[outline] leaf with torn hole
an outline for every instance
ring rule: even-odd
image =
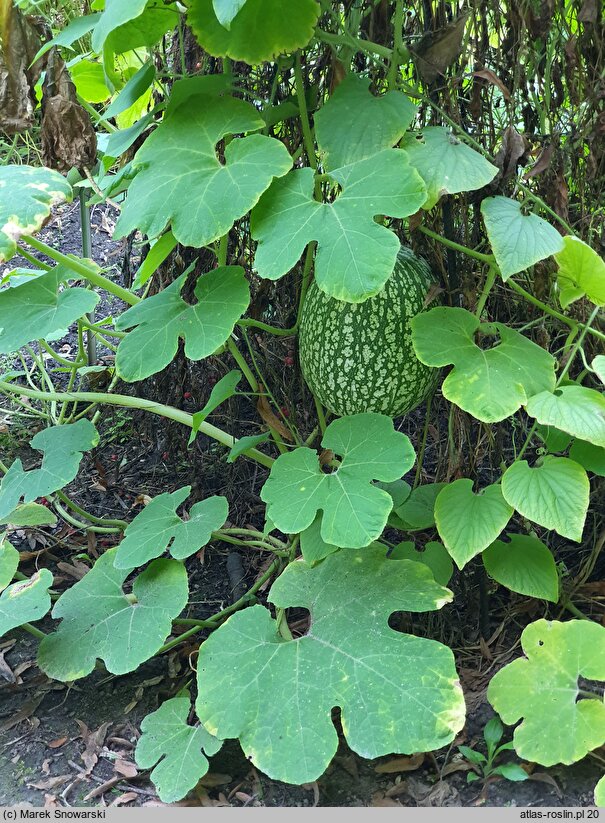
[[[337,750],[338,736],[331,717],[334,706],[341,708],[342,726],[350,748],[368,759],[395,752],[428,751],[448,744],[464,723],[464,702],[450,649],[436,641],[397,632],[387,625],[393,611],[423,612],[440,609],[453,595],[435,582],[430,571],[418,562],[386,559],[383,547],[367,547],[360,550],[335,552],[313,568],[302,561],[292,562],[273,585],[268,598],[277,608],[302,607],[311,610],[311,626],[308,634],[295,640],[284,640],[268,609],[256,605],[233,615],[203,643],[197,662],[198,694],[195,710],[204,727],[222,739],[238,737],[244,751],[262,771],[275,779],[299,784],[314,780],[323,773]]]
[[[601,697],[594,699],[579,699],[578,688],[579,676],[594,681],[605,681],[605,628],[588,620],[572,620],[565,623],[541,619],[524,628],[521,640],[525,656],[508,664],[493,677],[488,688],[487,698],[506,724],[512,725],[522,721],[515,729],[513,739],[516,752],[522,758],[548,766],[574,763],[605,742],[605,705]]]

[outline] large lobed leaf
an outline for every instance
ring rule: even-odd
[[[23,235],[32,234],[39,230],[50,213],[53,206],[64,201],[70,201],[72,197],[72,188],[64,177],[56,171],[46,168],[33,167],[22,165],[1,165],[0,170],[0,262],[10,259],[16,253],[16,243]]]
[[[123,379],[130,382],[141,380],[165,368],[176,355],[180,338],[185,339],[185,354],[189,360],[200,360],[214,353],[225,341],[248,306],[250,298],[249,286],[240,266],[221,267],[199,277],[194,292],[197,303],[192,305],[182,300],[181,293],[187,278],[185,273],[158,294],[145,299],[122,314],[115,325],[120,329],[135,328],[120,342],[116,358],[116,369]]]
[[[293,163],[283,143],[272,138],[257,134],[234,139],[225,146],[223,163],[217,154],[217,143],[227,136],[261,129],[265,123],[254,107],[243,100],[210,93],[215,88],[210,84],[192,84],[192,80],[177,85],[162,123],[148,138],[135,156],[133,163],[138,172],[129,188],[129,194],[116,226],[116,237],[125,236],[137,229],[151,237],[160,235],[169,224],[175,238],[184,245],[198,247],[210,244],[228,232],[236,220],[244,216],[257,202],[274,178],[286,174]],[[209,93],[188,95],[186,90],[199,89]]]
[[[132,671],[158,651],[171,631],[172,621],[184,608],[188,599],[187,572],[181,562],[169,559],[154,560],[134,581],[133,588],[134,602],[125,595],[122,586],[129,573],[115,568],[114,564],[117,548],[104,553],[87,574],[60,597],[53,608],[52,617],[63,620],[57,631],[45,637],[40,643],[38,661],[40,667],[48,676],[61,681],[71,681],[88,675],[94,669],[97,658],[102,658],[109,672],[123,674]]]
[[[222,741],[216,739],[201,726],[194,727],[187,724],[191,703],[189,695],[185,694],[166,701],[154,712],[146,716],[141,725],[142,735],[138,741],[135,753],[135,759],[138,766],[144,769],[153,768],[150,777],[157,789],[160,799],[165,803],[172,803],[181,799],[190,791],[207,772],[209,765],[207,757],[216,754],[221,747]]]
[[[474,315],[462,308],[450,307],[438,307],[414,316],[411,322],[412,340],[417,357],[426,365],[437,367],[453,364],[454,368],[445,379],[442,390],[445,397],[482,422],[498,422],[515,413],[531,396],[543,391],[553,391],[555,387],[555,360],[550,354],[519,333],[500,323],[482,324]],[[499,343],[494,348],[482,349],[475,343],[474,336],[479,331],[500,337]]]
[[[159,557],[167,548],[174,559],[185,559],[208,543],[213,532],[224,524],[228,514],[228,503],[225,497],[214,496],[197,503],[192,507],[187,520],[182,520],[176,513],[177,508],[185,501],[191,490],[190,485],[171,493],[161,494],[152,499],[125,530],[124,538],[118,547],[114,565],[121,569],[131,569],[143,565],[152,559]]]
[[[564,623],[540,619],[526,627],[521,638],[525,658],[517,659],[503,668],[492,678],[488,690],[488,699],[505,723],[514,724],[523,719],[514,732],[514,746],[520,757],[549,767],[557,763],[570,764],[581,759],[590,751],[605,744],[605,706],[602,699],[579,699],[578,677],[582,676],[589,680],[605,680],[605,628],[587,620],[574,620]]]
[[[319,510],[323,512],[320,534],[325,543],[348,548],[367,546],[382,533],[393,505],[392,496],[372,484],[372,480],[395,481],[410,469],[415,459],[413,448],[407,436],[394,430],[392,420],[384,415],[365,413],[337,419],[328,426],[322,440],[322,446],[343,457],[341,465],[329,475],[323,472],[316,452],[308,448],[300,448],[280,456],[273,465],[269,477],[261,491],[261,497],[267,505],[267,517],[284,533],[298,533],[311,526]]]
[[[82,458],[82,453],[91,449],[99,443],[98,431],[90,421],[83,419],[72,424],[52,427],[37,433],[31,440],[31,447],[44,453],[41,468],[24,471],[20,458],[15,460],[3,478],[0,487],[0,521],[9,515],[21,500],[25,503],[33,502],[36,498],[45,496],[60,489],[75,478]]]
[[[73,287],[60,289],[60,284],[74,277],[64,266],[58,266],[30,281],[0,291],[0,353],[13,353],[33,340],[43,338],[48,339],[69,328],[74,322],[85,314],[92,311],[100,298],[94,291]]]
[[[315,131],[318,144],[326,169],[331,170],[365,159],[385,149],[392,148],[403,137],[417,109],[405,95],[397,91],[390,91],[380,96],[372,95],[368,89],[369,80],[351,73],[341,82],[327,102],[315,116]]]
[[[308,244],[317,240],[315,275],[318,287],[333,297],[349,302],[362,302],[380,291],[393,271],[400,245],[399,238],[391,231],[373,219],[381,215],[402,218],[413,214],[427,198],[424,183],[403,152],[396,149],[386,149],[365,159],[331,172],[329,178],[343,190],[330,204],[314,200],[314,171],[309,168],[295,170],[273,184],[260,200],[251,217],[251,235],[259,242],[254,265],[261,277],[273,280],[280,278],[294,267]]]
[[[387,625],[388,618],[396,609],[415,612],[438,609],[451,599],[451,592],[437,584],[425,565],[407,560],[386,560],[384,548],[372,547],[353,552],[336,552],[313,568],[300,561],[291,564],[271,588],[269,599],[279,608],[298,606],[311,610],[311,626],[306,636],[292,641],[283,640],[268,610],[258,605],[235,614],[202,645],[197,663],[198,683],[197,714],[205,728],[222,739],[238,737],[246,755],[270,777],[297,784],[314,780],[324,772],[337,749],[338,737],[331,718],[333,707],[340,707],[342,726],[350,748],[366,758],[374,758],[392,752],[408,753],[432,750],[448,744],[464,723],[464,703],[451,651],[439,642],[396,632]]]

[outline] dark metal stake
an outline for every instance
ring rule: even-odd
[[[92,248],[91,231],[90,210],[87,205],[86,200],[88,193],[86,190],[81,190],[79,196],[82,249],[83,258],[92,258]],[[93,331],[88,329],[86,334],[87,344],[87,361],[89,366],[94,366],[97,362],[97,354],[96,339]],[[87,314],[88,322],[95,323],[95,316],[94,311]]]

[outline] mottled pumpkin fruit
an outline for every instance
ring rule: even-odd
[[[412,345],[410,322],[412,317],[437,305],[439,301],[435,300],[425,306],[425,300],[435,280],[427,263],[408,248],[401,246],[392,275],[380,292],[362,303],[348,303],[333,298],[321,291],[313,281],[309,287],[302,313],[299,343],[301,368],[308,386],[325,407],[335,414],[346,415],[368,412],[379,412],[395,417],[409,412],[425,399],[437,382],[439,371],[424,365],[417,359]]]

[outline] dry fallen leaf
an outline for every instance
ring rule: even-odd
[[[34,783],[27,783],[27,787],[41,790],[50,790],[67,782],[72,779],[72,774],[67,774],[65,775],[61,775],[49,777],[45,780]]]
[[[389,774],[401,772],[414,771],[418,769],[424,763],[425,757],[424,753],[418,753],[410,756],[402,756],[394,758],[386,762],[378,764],[375,768],[374,771],[380,774]]]
[[[524,175],[524,179],[529,179],[534,177],[546,170],[549,167],[554,150],[554,144],[552,143],[545,147],[544,147],[535,163]]]
[[[499,88],[503,95],[508,102],[511,98],[510,91],[500,78],[495,73],[488,69],[483,69],[473,72],[474,76],[484,79]]]
[[[136,800],[138,796],[136,792],[126,792],[118,796],[113,802],[109,804],[112,807],[122,806],[128,803],[132,802]]]
[[[39,695],[28,701],[16,712],[0,724],[0,732],[5,732],[16,726],[24,720],[29,719],[42,701],[44,695]]]
[[[276,431],[282,438],[288,442],[293,442],[293,438],[292,435],[288,429],[272,410],[265,395],[261,395],[258,399],[257,406],[257,410],[262,419],[268,426]]]
[[[103,724],[95,731],[90,731],[84,722],[80,720],[76,720],[81,732],[80,736],[85,743],[85,751],[81,754],[81,758],[85,765],[89,775],[98,761],[98,755],[104,743],[107,731],[112,722],[107,722]]]
[[[138,770],[135,764],[130,761],[119,759],[115,761],[114,766],[115,771],[122,776],[130,779],[138,775]]]
[[[229,784],[233,779],[231,775],[219,773],[209,772],[200,779],[200,784],[206,788],[212,788]]]
[[[54,749],[62,747],[67,741],[69,737],[65,736],[60,738],[55,739],[46,744],[48,748]]]

